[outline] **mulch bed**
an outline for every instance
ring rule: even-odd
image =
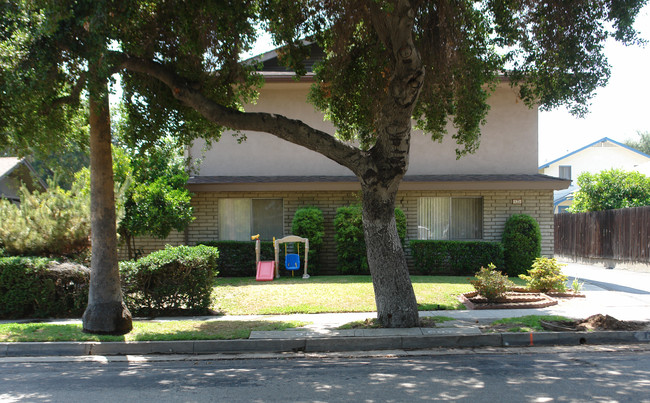
[[[524,288],[514,288],[507,292],[504,298],[494,301],[489,301],[484,297],[480,295],[476,291],[459,295],[460,300],[469,310],[498,309],[520,309],[543,308],[555,305],[562,299],[580,297],[584,297],[583,294],[568,292],[568,293],[546,292],[548,293],[534,292]]]

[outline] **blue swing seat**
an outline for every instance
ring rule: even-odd
[[[300,268],[300,256],[297,254],[286,254],[285,259],[285,266],[287,270],[299,270]]]

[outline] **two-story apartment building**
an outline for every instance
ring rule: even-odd
[[[543,237],[542,254],[553,255],[553,190],[568,188],[570,182],[537,173],[538,138],[537,125],[538,111],[525,106],[507,82],[502,82],[489,100],[491,108],[482,132],[481,143],[477,152],[457,160],[455,152],[456,145],[450,134],[440,143],[432,141],[429,136],[417,131],[412,134],[409,169],[400,187],[396,203],[405,211],[407,219],[407,239],[450,239],[500,241],[506,219],[516,213],[530,214],[539,222]],[[224,133],[221,140],[208,149],[203,141],[196,141],[188,151],[190,157],[199,163],[198,174],[189,178],[188,187],[194,194],[192,202],[196,219],[185,233],[172,234],[166,243],[190,245],[209,240],[250,240],[250,235],[259,233],[264,240],[289,235],[294,212],[302,206],[317,206],[325,213],[325,234],[322,257],[324,272],[334,272],[336,264],[333,222],[337,208],[359,202],[360,187],[356,178],[348,169],[314,152],[264,133],[246,132],[246,141],[240,144],[232,133]],[[293,74],[278,68],[274,52],[264,56],[266,83],[256,104],[247,106],[246,110],[270,112],[301,120],[310,125],[333,134],[335,129],[306,99],[312,79],[309,75],[298,81],[294,80]],[[153,240],[138,240],[138,246],[148,252],[162,244]]]

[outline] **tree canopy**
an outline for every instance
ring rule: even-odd
[[[265,132],[320,153],[350,169],[361,182],[364,230],[380,321],[386,326],[416,326],[417,306],[394,221],[395,194],[408,167],[411,120],[440,142],[452,122],[458,157],[478,149],[481,127],[488,113],[488,96],[504,75],[526,104],[550,108],[565,105],[577,115],[584,113],[595,90],[606,83],[610,70],[603,52],[604,41],[611,37],[628,44],[639,42],[633,26],[635,16],[647,0],[437,0],[365,0],[358,1],[212,0],[197,2],[174,0],[57,0],[2,1],[0,32],[0,145],[29,143],[54,144],[86,93],[90,101],[91,165],[96,158],[97,188],[109,180],[110,161],[101,160],[111,128],[106,118],[108,84],[113,74],[120,74],[126,108],[133,123],[131,134],[137,140],[155,142],[163,133],[174,133],[185,143],[199,136],[217,140],[224,128]],[[242,63],[240,55],[251,48],[260,27],[270,32],[287,66],[304,75],[309,42],[317,42],[327,55],[316,70],[316,81],[309,99],[337,126],[337,137],[313,128],[296,119],[274,114],[245,112],[245,105],[254,100],[262,80],[255,63]],[[98,192],[95,200],[108,201],[110,194]],[[357,139],[359,147],[340,140]],[[92,211],[111,208],[109,202]]]
[[[637,132],[638,139],[634,139],[625,141],[624,144],[648,155],[650,155],[650,132],[648,131],[644,132],[638,131]]]

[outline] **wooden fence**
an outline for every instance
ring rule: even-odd
[[[556,214],[554,218],[554,240],[555,254],[567,257],[594,259],[606,259],[645,263],[650,263],[650,206],[643,207],[609,210],[596,212],[572,214],[566,213]]]

